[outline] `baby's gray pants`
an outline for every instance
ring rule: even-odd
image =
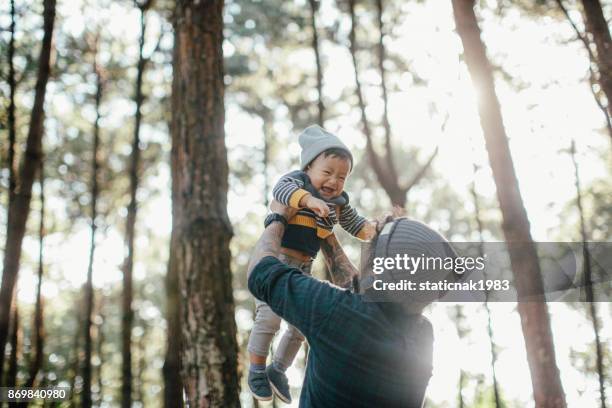
[[[271,344],[275,334],[280,329],[281,318],[276,315],[266,303],[256,299],[256,304],[255,321],[250,335],[247,349],[251,353],[261,356],[267,356]],[[288,325],[288,327],[284,332],[277,350],[274,355],[273,361],[277,367],[286,370],[292,363],[305,337],[293,325]],[[278,257],[282,262],[299,269],[304,273],[310,275],[311,271],[312,261],[303,261],[281,253]]]

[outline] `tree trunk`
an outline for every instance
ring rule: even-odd
[[[11,348],[9,357],[6,384],[7,387],[15,387],[17,378],[18,350],[20,346],[20,341],[19,310],[17,303],[17,299],[15,297],[13,307],[13,311],[11,321],[11,329],[10,342]]]
[[[578,207],[580,223],[580,231],[583,249],[584,287],[585,287],[586,299],[588,310],[592,323],[595,335],[596,357],[596,364],[600,390],[600,400],[601,408],[606,408],[605,383],[605,377],[603,365],[603,352],[600,337],[600,322],[597,311],[592,283],[592,274],[590,253],[588,249],[588,234],[585,221],[582,200],[581,186],[580,181],[578,164],[576,158],[576,151],[574,139],[572,141],[570,151],[574,169],[577,207]]]
[[[174,249],[175,233],[173,232],[171,238],[170,253],[168,265],[168,272],[166,278],[167,304],[166,309],[167,331],[167,350],[163,368],[164,386],[164,408],[181,408],[184,406],[183,401],[183,385],[181,375],[180,353],[181,345],[180,297],[178,275],[174,253]],[[175,161],[175,148],[173,145],[173,164]],[[175,228],[175,218],[173,215],[173,231]],[[176,199],[173,193],[173,202]]]
[[[321,61],[320,57],[318,36],[316,20],[316,14],[320,4],[319,0],[309,0],[309,4],[311,13],[311,27],[313,35],[312,38],[312,47],[315,57],[317,85],[317,96],[318,94],[317,103],[318,111],[317,122],[319,126],[323,127],[325,120],[325,109],[323,101],[323,93],[322,89],[323,85],[323,74]]]
[[[392,179],[388,173],[388,169],[383,166],[378,155],[374,149],[371,129],[366,115],[365,102],[359,77],[359,71],[357,59],[356,29],[355,0],[348,0],[351,28],[349,34],[349,49],[353,64],[357,98],[361,116],[362,128],[367,140],[366,148],[370,162],[379,182],[391,200],[393,205],[405,206],[406,199],[397,188],[396,181]]]
[[[376,0],[377,18],[379,33],[377,48],[378,56],[378,65],[381,81],[380,85],[383,99],[383,115],[382,120],[385,133],[385,150],[386,152],[385,159],[388,166],[390,177],[397,179],[397,172],[393,160],[391,140],[391,130],[388,115],[388,97],[386,81],[386,71],[384,67],[385,57],[384,36],[385,34],[383,20],[383,0]]]
[[[9,137],[8,154],[9,184],[9,202],[11,201],[15,192],[16,186],[15,152],[16,138],[15,97],[17,85],[16,83],[14,63],[16,19],[15,14],[15,7],[14,0],[11,0],[10,11],[11,20],[10,27],[10,38],[8,48],[8,61],[9,67],[8,80],[9,88],[8,125],[8,133]]]
[[[8,164],[9,178],[8,201],[9,204],[14,201],[16,189],[16,180],[15,157],[16,135],[15,100],[16,86],[14,63],[14,56],[15,24],[16,24],[14,0],[11,0],[10,13],[11,17],[10,32],[10,37],[8,51],[9,73],[8,81],[9,87],[8,128],[9,141],[8,150]],[[13,309],[10,326],[11,338],[10,337],[11,348],[6,385],[10,387],[14,387],[16,382],[17,368],[17,352],[19,333],[17,300],[13,298]],[[0,371],[4,371],[4,366],[0,365]],[[0,374],[1,379],[3,374]]]
[[[76,393],[76,377],[78,376],[80,369],[81,354],[80,353],[82,331],[81,327],[85,317],[82,312],[84,306],[77,301],[76,307],[77,313],[76,320],[76,331],[74,337],[72,352],[74,354],[71,362],[72,370],[69,380],[69,394],[70,392],[69,403],[70,407],[75,407],[78,405],[75,401]]]
[[[590,63],[589,66],[589,77],[590,89],[596,103],[604,115],[609,136],[612,141],[612,122],[610,113],[602,100],[602,91],[597,88],[601,88],[601,69],[596,57],[591,47],[590,40],[581,32],[573,21],[568,11],[564,5],[562,0],[556,0],[556,2],[562,12],[574,30],[578,38],[583,44],[588,54]],[[594,69],[595,66],[597,70]]]
[[[462,306],[457,304],[454,308],[455,314],[455,321],[458,337],[460,341],[463,341],[467,332],[464,327],[465,317]],[[463,395],[463,392],[465,387],[466,375],[464,370],[460,367],[460,374],[458,383],[457,398],[458,408],[464,408],[465,406]]]
[[[222,44],[223,40],[223,0],[211,0],[204,2],[183,0],[177,2],[174,21],[175,37],[173,68],[174,72],[172,102],[172,140],[177,160],[173,162],[172,175],[177,191],[172,210],[177,216],[172,250],[177,271],[181,296],[181,314],[182,344],[181,351],[182,375],[189,404],[192,408],[215,407],[240,407],[237,364],[238,352],[230,264],[231,254],[228,246],[233,232],[227,213],[228,167],[224,135],[224,97]]]
[[[168,266],[168,270],[165,281],[166,293],[167,350],[162,371],[164,382],[164,408],[180,408],[184,407],[183,396],[183,384],[181,376],[180,350],[181,346],[181,322],[179,281],[174,252],[176,238],[177,222],[179,210],[178,205],[172,205],[172,228]],[[179,146],[173,142],[171,149],[171,169],[177,168],[179,160]],[[179,198],[178,184],[173,181],[171,187],[172,203],[178,202]],[[172,126],[170,122],[170,131],[172,134]]]
[[[103,83],[101,69],[97,64],[97,55],[94,58],[94,70],[96,77],[96,84],[95,107],[96,117],[93,130],[93,143],[91,185],[91,231],[89,261],[87,275],[87,280],[85,286],[85,315],[83,328],[84,338],[84,347],[83,384],[81,403],[84,408],[91,408],[92,400],[91,392],[92,374],[92,366],[91,362],[93,342],[92,341],[92,320],[94,300],[93,283],[93,267],[95,251],[96,247],[95,238],[96,233],[97,203],[99,192],[98,180],[99,164],[99,148],[100,140],[99,136],[100,106],[103,89]]]
[[[41,288],[44,269],[44,260],[43,256],[45,231],[45,206],[44,183],[44,168],[43,161],[41,161],[39,171],[40,198],[41,204],[39,230],[39,250],[38,275],[34,316],[33,323],[31,345],[34,350],[34,356],[31,361],[28,377],[24,387],[33,387],[36,381],[36,378],[42,367],[44,356],[44,336],[43,301]]]
[[[390,141],[390,133],[387,133],[385,145],[386,151],[384,159],[379,156],[374,147],[373,136],[367,117],[365,103],[359,77],[359,71],[357,59],[356,29],[355,0],[348,0],[349,12],[351,27],[349,34],[349,49],[351,56],[354,70],[355,88],[361,115],[362,128],[366,138],[366,149],[370,163],[382,188],[383,188],[394,206],[405,207],[409,190],[421,180],[437,154],[437,148],[426,163],[406,185],[400,185],[396,173],[395,169],[389,159],[392,155],[392,147]],[[379,53],[379,58],[384,58],[384,48],[379,45],[378,49]],[[379,17],[382,17],[382,4],[380,4],[380,13]],[[380,18],[379,26],[382,30],[382,21]],[[384,68],[380,73],[384,78]],[[380,68],[385,60],[381,60]],[[386,86],[383,88],[386,96]]]
[[[143,77],[146,64],[146,60],[143,53],[146,29],[146,12],[151,1],[140,7],[140,26],[139,55],[134,100],[136,107],[134,130],[134,136],[132,146],[130,176],[130,201],[127,211],[125,241],[127,252],[123,268],[123,298],[122,337],[122,386],[121,391],[123,408],[130,408],[132,404],[132,368],[131,335],[134,317],[132,308],[133,294],[133,274],[135,227],[137,212],[137,192],[139,181],[140,147],[140,128],[142,117],[141,109],[144,98],[142,90]]]
[[[496,375],[497,350],[493,335],[492,316],[488,301],[488,290],[485,294],[485,300],[484,305],[487,316],[487,331],[491,353],[491,363],[492,377],[494,396],[495,408],[501,408],[502,404]],[[475,164],[473,166],[473,172],[474,178],[471,185],[470,192],[472,196],[474,207],[474,213],[479,239],[479,256],[484,257],[484,240],[483,233],[484,229],[482,220],[480,214],[480,206],[475,181],[479,166]]]
[[[41,47],[34,98],[26,144],[26,150],[24,160],[18,177],[19,185],[15,191],[14,199],[9,201],[8,210],[6,242],[5,248],[2,281],[0,289],[0,367],[4,366],[5,347],[8,335],[11,305],[13,300],[14,289],[18,274],[20,261],[22,243],[30,208],[31,190],[41,157],[41,152],[44,116],[44,103],[47,83],[50,73],[50,59],[56,0],[44,0],[44,13],[43,17],[44,33]]]
[[[530,233],[529,222],[522,201],[504,128],[498,99],[495,91],[492,70],[486,55],[486,49],[480,38],[480,32],[474,10],[474,0],[452,0],[457,30],[463,44],[465,60],[473,83],[482,91],[478,106],[480,118],[503,219],[502,227],[508,248],[519,299],[518,305],[531,375],[535,402],[537,407],[566,407],[566,402],[555,359],[554,348],[547,305],[543,300],[527,301],[528,296],[542,296],[543,288],[537,255]]]
[[[102,374],[104,358],[103,347],[104,341],[105,341],[103,328],[105,317],[103,311],[104,303],[104,299],[105,298],[101,297],[97,309],[98,309],[97,313],[99,322],[96,326],[96,352],[99,362],[96,368],[97,386],[97,405],[102,407],[103,387],[103,378]]]
[[[166,289],[167,350],[163,368],[164,386],[164,408],[181,408],[184,406],[183,401],[183,385],[181,375],[180,353],[181,345],[181,332],[180,296],[178,276],[174,252],[177,220],[179,208],[173,204],[172,230],[168,265],[168,270],[165,283]],[[176,168],[179,159],[178,152],[178,147],[173,142],[171,154],[171,163],[172,169]],[[172,182],[172,203],[177,202],[178,198],[178,188],[177,183]]]
[[[602,7],[599,0],[582,0],[586,23],[586,28],[593,38],[597,52],[597,62],[599,73],[599,81],[602,89],[605,94],[608,101],[607,109],[610,116],[612,116],[612,41],[608,24],[603,14]]]

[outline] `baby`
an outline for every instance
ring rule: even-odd
[[[361,240],[369,240],[374,234],[374,226],[349,205],[349,198],[343,188],[353,166],[353,157],[346,145],[336,136],[316,125],[306,128],[299,137],[301,149],[301,170],[296,170],[282,177],[273,190],[273,198],[287,206],[298,209],[297,214],[289,220],[282,239],[279,259],[285,263],[298,268],[304,273],[310,274],[312,262],[320,248],[320,241],[331,235],[334,224],[339,224],[345,230]],[[266,368],[268,350],[274,336],[279,329],[281,319],[263,302],[256,300],[256,311],[255,322],[249,338],[248,349],[250,356],[250,366],[248,380],[249,388],[256,399],[265,401],[271,400],[273,391],[285,403],[291,403],[288,381],[284,371],[290,366],[304,339],[303,335],[292,326],[284,333],[271,365]]]

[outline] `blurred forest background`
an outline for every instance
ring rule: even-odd
[[[609,1],[474,1],[324,0],[213,1],[7,0],[0,2],[0,243],[4,262],[0,303],[0,374],[2,386],[69,386],[72,398],[61,406],[139,407],[182,406],[178,344],[181,333],[180,301],[209,295],[205,281],[189,286],[194,273],[210,274],[208,283],[230,295],[202,313],[229,326],[225,349],[211,349],[182,369],[185,381],[222,369],[222,385],[209,384],[211,390],[225,395],[210,406],[256,406],[246,388],[246,343],[253,320],[254,301],[246,288],[245,265],[262,228],[272,184],[298,163],[297,133],[315,122],[338,134],[352,149],[357,163],[346,187],[359,211],[373,218],[396,205],[457,241],[504,241],[515,224],[537,241],[612,241],[612,124],[612,44],[609,27],[612,5]],[[540,383],[557,382],[569,407],[612,407],[612,309],[609,302],[556,303],[541,310],[519,310],[516,304],[434,304],[425,311],[435,327],[434,372],[427,393],[426,407],[533,407]],[[559,371],[537,371],[538,360],[528,360],[526,339],[550,338]],[[181,137],[199,126],[202,158],[180,156]],[[191,242],[209,264],[199,272],[177,259]],[[520,319],[533,312],[550,319],[550,330],[532,336]],[[296,406],[305,363],[304,349],[288,372]],[[189,177],[200,180],[205,203],[198,208],[180,189]],[[184,359],[206,341],[208,325],[201,336],[183,327]],[[357,264],[360,243],[338,231],[349,257]],[[193,231],[180,230],[188,211],[200,213]],[[522,195],[504,202],[504,188],[515,191],[513,170]],[[202,17],[204,30],[194,29],[193,16]],[[324,264],[318,261],[316,275],[325,277]],[[206,37],[208,28],[224,35]],[[188,389],[187,399],[200,402]],[[477,48],[484,43],[486,56]]]

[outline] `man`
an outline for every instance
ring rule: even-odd
[[[300,270],[284,264],[276,258],[286,222],[296,211],[273,201],[271,208],[274,213],[266,219],[266,228],[256,246],[248,267],[248,287],[255,297],[267,303],[275,313],[300,330],[311,346],[299,407],[388,407],[417,408],[422,406],[425,391],[432,369],[433,330],[429,321],[421,315],[422,308],[432,300],[420,298],[415,303],[407,299],[401,302],[371,302],[366,295],[372,286],[370,267],[362,270],[362,293],[355,293],[302,274]],[[364,254],[371,260],[365,264],[371,266],[373,255],[391,257],[405,252],[409,246],[414,256],[423,255],[450,256],[452,251],[440,252],[438,243],[442,242],[448,247],[446,240],[424,224],[404,218],[380,222],[379,235],[373,242],[370,254]],[[333,263],[332,273],[337,283],[347,287],[356,273],[332,234],[321,247],[327,260]],[[398,271],[390,271],[395,279],[403,277]],[[415,242],[432,244],[413,248]]]

